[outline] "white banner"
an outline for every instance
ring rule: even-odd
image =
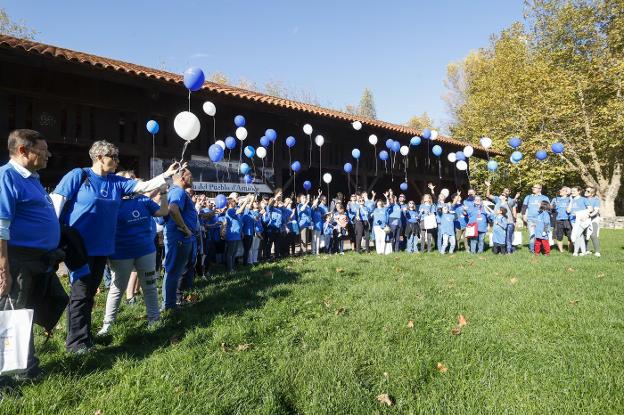
[[[200,191],[220,193],[227,192],[235,192],[243,194],[246,193],[272,193],[271,189],[265,184],[255,184],[233,183],[196,182],[193,182],[193,190]]]

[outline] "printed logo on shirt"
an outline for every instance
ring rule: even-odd
[[[106,198],[107,196],[108,198],[108,193],[107,189],[104,189],[104,188],[100,190],[101,195]]]
[[[135,211],[131,211],[133,212],[131,213],[134,218],[139,218],[140,216],[140,212],[137,210],[133,210]]]

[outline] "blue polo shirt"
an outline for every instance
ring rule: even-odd
[[[191,199],[183,188],[177,185],[173,185],[169,190],[168,197],[168,203],[170,206],[173,204],[177,205],[183,220],[187,227],[192,231],[197,228],[197,212]],[[182,241],[190,243],[193,236],[187,237],[179,228],[173,219],[170,214],[166,220],[165,229],[165,235],[168,242],[175,242]]]
[[[226,212],[224,216],[227,224],[226,237],[226,241],[237,241],[241,240],[242,227],[240,215],[236,214],[236,208],[229,208]]]
[[[26,169],[14,166],[11,161],[0,168],[0,219],[11,221],[9,229],[10,240],[6,243],[10,246],[34,248],[48,251],[57,248],[60,238],[60,225],[50,198],[42,186],[36,173],[30,173]]]
[[[312,214],[313,228],[314,230],[319,232],[323,230],[324,217],[328,210],[326,204],[320,204],[313,210]]]
[[[155,234],[155,223],[152,219],[153,215],[159,210],[160,206],[146,196],[140,195],[141,196],[122,200],[118,214],[117,223],[117,229],[115,243],[115,252],[108,258],[115,259],[123,259],[138,258],[152,253],[156,250],[154,242]]]
[[[118,213],[122,197],[133,193],[137,181],[116,175],[112,173],[102,176],[96,175],[90,167],[83,170],[87,173],[87,180],[82,184],[83,169],[77,167],[65,175],[53,192],[67,198],[67,207],[61,221],[73,227],[81,234],[88,256],[108,256],[114,253],[115,249],[116,229]]]
[[[548,197],[544,195],[536,195],[532,194],[526,196],[523,202],[523,206],[527,206],[526,214],[528,220],[535,221],[539,213],[539,209],[541,205],[541,202],[545,201],[551,203]]]

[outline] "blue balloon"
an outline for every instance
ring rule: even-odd
[[[516,162],[516,163],[521,161],[523,157],[523,154],[519,151],[514,151],[511,156],[511,159]]]
[[[490,160],[489,162],[488,160],[487,166],[488,170],[493,172],[497,170],[498,168],[498,163],[494,160]]]
[[[275,142],[277,138],[277,133],[275,130],[271,129],[267,129],[265,132],[265,136],[272,142]]]
[[[391,150],[396,153],[400,151],[400,146],[401,148],[400,142],[396,141],[393,141],[392,145]]]
[[[536,159],[540,161],[541,161],[545,160],[548,156],[547,152],[543,150],[538,150],[535,155]]]
[[[205,79],[203,71],[197,67],[189,67],[184,73],[184,78],[183,82],[187,89],[191,91],[196,91],[200,89],[203,84]]]
[[[466,157],[463,151],[458,151],[454,154],[456,154],[456,160],[458,161],[462,160],[465,161],[466,159]]]
[[[262,146],[266,148],[268,147],[271,141],[265,136],[263,136],[260,138],[260,142],[261,146]]]
[[[146,125],[146,128],[149,133],[154,135],[158,133],[159,129],[159,124],[154,120],[149,120]]]
[[[254,179],[251,175],[247,174],[244,177],[244,181],[246,184],[250,184],[253,183]]]
[[[212,144],[209,148],[208,153],[210,159],[214,162],[218,162],[222,160],[224,155],[224,151],[220,145],[216,144]]]
[[[360,158],[361,154],[360,150],[356,148],[352,150],[352,154],[353,158],[358,159]]]
[[[295,161],[291,164],[291,168],[295,173],[299,171],[300,171],[301,167],[301,163],[299,161]]]
[[[246,146],[243,151],[246,157],[251,158],[253,158],[255,154],[255,149],[251,146]]]
[[[436,157],[440,157],[443,151],[441,147],[442,146],[436,145],[435,144],[432,148],[432,152]]]
[[[510,146],[511,147],[515,149],[519,147],[522,143],[522,140],[518,137],[511,137],[513,138],[509,139],[508,143]]]
[[[379,159],[385,161],[389,158],[389,155],[387,151],[383,150],[379,152]]]
[[[431,130],[428,128],[426,128],[422,131],[421,136],[424,139],[430,139],[431,137]]]
[[[217,209],[221,209],[225,207],[227,204],[227,200],[226,196],[222,194],[218,194],[215,198],[215,206]]]
[[[303,188],[307,191],[309,191],[312,187],[312,186],[311,182],[306,180],[303,184]]]
[[[239,168],[241,173],[243,174],[247,174],[251,171],[251,167],[246,163],[241,163]]]
[[[392,147],[392,145],[394,141],[391,139],[387,139],[389,140],[386,140],[385,144],[388,149],[391,149]]]
[[[227,149],[232,150],[232,149],[236,148],[236,144],[237,140],[233,137],[230,136],[225,139],[225,144]]]
[[[351,173],[352,171],[352,167],[351,163],[345,163],[343,167],[344,171],[347,173]]]
[[[560,154],[564,152],[564,146],[562,143],[558,142],[557,142],[553,144],[552,144],[551,148],[554,154]]]
[[[415,136],[411,138],[410,143],[411,146],[417,146],[421,144],[421,138],[417,136]]]
[[[296,143],[296,141],[295,137],[291,136],[288,136],[286,140],[286,145],[290,148],[294,147]]]
[[[244,116],[240,115],[236,115],[234,119],[234,123],[236,127],[244,127],[246,123],[246,120]]]
[[[402,182],[400,185],[400,190],[405,191],[408,189],[408,183],[406,182]]]

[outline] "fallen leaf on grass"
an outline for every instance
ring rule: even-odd
[[[407,324],[407,326],[409,329],[413,329],[414,328],[414,324],[413,320],[409,320]]]
[[[579,301],[578,299],[571,299],[573,300],[569,300],[569,304],[572,305],[577,305]]]
[[[510,283],[513,285],[517,284],[519,280],[518,279],[517,277],[513,277],[512,279],[511,277]]]
[[[449,370],[448,369],[443,363],[439,362],[438,362],[436,367],[439,372],[441,373],[445,373]]]
[[[236,350],[240,352],[241,351],[246,351],[251,349],[252,347],[253,349],[253,344],[251,343],[247,344],[241,344],[237,346]]]
[[[394,403],[393,399],[387,394],[381,394],[377,396],[377,400],[382,404],[384,404],[388,406],[392,406]]]
[[[458,326],[461,327],[466,326],[468,323],[464,315],[460,314],[458,317]]]
[[[603,273],[598,273],[596,276],[596,278],[600,279],[604,277],[605,274]]]
[[[325,299],[324,302],[325,307],[328,308],[332,305],[332,300],[330,299]]]
[[[336,268],[336,272],[339,273],[343,272],[345,270],[342,268]]]
[[[530,262],[533,264],[538,264],[539,262],[540,261],[536,258],[535,257],[531,258]]]
[[[93,414],[96,415],[102,415],[104,414],[100,411],[102,410],[95,410],[97,411]]]
[[[452,328],[451,333],[452,335],[457,336],[461,334],[461,328],[460,326],[456,326]]]
[[[185,298],[187,302],[192,303],[196,302],[197,301],[199,297],[196,293],[191,293],[193,294],[190,294]]]
[[[570,267],[566,268],[566,271],[569,272],[574,272],[577,270],[573,269],[575,268]]]
[[[339,307],[337,310],[336,308],[335,315],[342,315],[346,312],[346,308],[344,307]]]
[[[220,346],[222,352],[227,352],[228,350],[228,345],[224,342],[222,342]]]
[[[388,372],[384,372],[383,375],[385,378],[388,378],[389,376]]]
[[[179,342],[180,340],[179,336],[178,335],[174,335],[170,337],[170,340],[169,338],[171,344],[175,344]]]

